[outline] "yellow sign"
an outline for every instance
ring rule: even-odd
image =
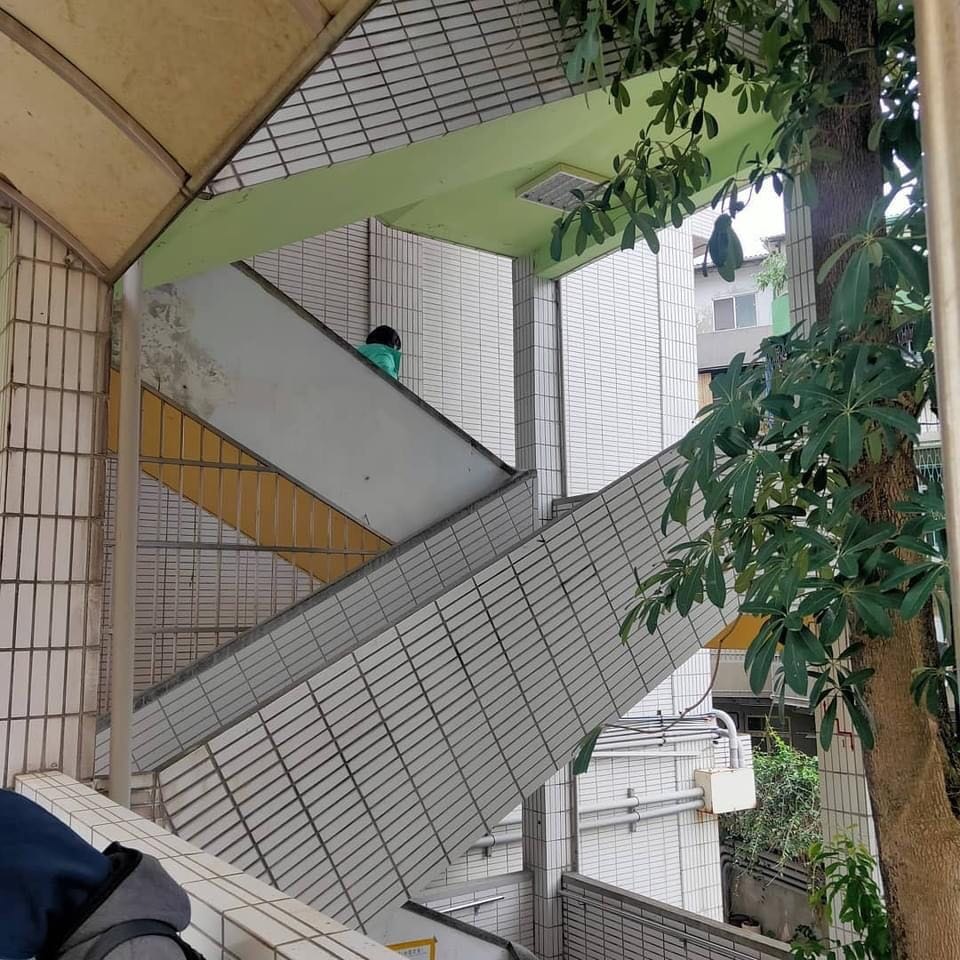
[[[392,945],[388,945],[388,948],[412,960],[436,960],[436,938],[424,940],[409,941]]]

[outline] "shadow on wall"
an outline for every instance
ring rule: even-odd
[[[755,921],[760,933],[788,943],[795,939],[798,929],[804,927],[814,930],[823,938],[828,934],[826,926],[816,918],[808,900],[806,871],[798,865],[787,865],[783,877],[766,876],[757,877],[729,862],[724,864],[723,879],[728,922],[750,929],[750,922]]]

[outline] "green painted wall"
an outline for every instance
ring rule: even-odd
[[[788,293],[775,298],[772,305],[772,326],[774,335],[782,335],[788,333],[791,327],[790,318],[790,303]]]

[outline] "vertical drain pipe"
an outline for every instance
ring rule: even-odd
[[[960,663],[960,506],[960,378],[956,375],[960,364],[960,158],[960,136],[952,93],[960,87],[960,10],[956,2],[937,3],[932,0],[921,0],[915,4],[919,80],[921,89],[922,134],[926,188],[928,249],[931,274],[938,405],[941,428],[945,501],[955,645]]]
[[[111,800],[129,808],[131,800],[131,734],[133,703],[133,654],[135,630],[135,609],[141,393],[140,364],[142,289],[142,263],[139,259],[124,274],[122,284],[118,457],[117,468],[117,498],[113,562],[112,605],[110,768],[109,793]]]

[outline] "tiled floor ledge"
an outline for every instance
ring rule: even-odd
[[[193,919],[183,937],[209,960],[396,960],[399,955],[335,921],[172,834],[160,826],[115,803],[88,786],[58,772],[24,774],[16,778],[16,790],[59,817],[85,839],[101,850],[115,841],[153,855],[190,895]]]

